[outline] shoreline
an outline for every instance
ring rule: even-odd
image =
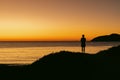
[[[120,58],[120,46],[116,46],[118,47],[113,47],[106,50],[103,50],[99,52],[96,54],[90,55],[92,54],[81,53],[77,52],[61,51],[56,53],[52,53],[43,57],[31,64],[30,65],[16,66],[0,65],[0,79],[5,80],[33,80],[38,79],[36,80],[44,79],[48,79],[47,75],[48,77],[49,75],[49,79],[57,80],[56,79],[55,77],[62,79],[66,79],[64,78],[70,79],[75,78],[73,79],[95,80],[98,78],[97,80],[106,79],[120,79],[120,77],[116,75],[118,75],[120,71],[120,62],[119,64]],[[14,73],[14,77],[13,75]],[[112,76],[109,76],[110,75]],[[115,77],[116,76],[118,77]]]

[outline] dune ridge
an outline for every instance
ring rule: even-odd
[[[120,46],[116,46],[118,47],[113,47],[107,50],[101,51],[96,54],[92,54],[82,53],[76,52],[62,51],[56,53],[52,53],[49,55],[45,56],[42,58],[36,61],[32,64],[30,65],[16,66],[0,65],[0,79],[9,80],[39,80],[44,79],[44,80],[48,79],[52,80],[51,79],[55,80],[58,79],[74,79],[93,80],[106,80],[111,79],[115,80],[116,79],[120,79],[119,75],[120,71]]]

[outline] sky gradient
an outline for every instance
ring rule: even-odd
[[[86,35],[87,40],[90,40],[95,37],[100,35],[104,35],[114,33],[120,33],[120,0],[0,0],[0,41],[48,41],[79,41],[81,37],[82,33]]]

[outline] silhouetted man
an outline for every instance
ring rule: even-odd
[[[82,35],[81,41],[82,53],[85,53],[86,41],[86,37],[85,39],[84,35]]]

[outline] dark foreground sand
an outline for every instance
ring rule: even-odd
[[[79,53],[64,51],[59,52],[54,54],[55,53],[53,53],[49,55],[45,56],[37,61],[30,65],[20,66],[16,66],[0,65],[0,80],[66,80],[70,79],[77,80],[120,80],[120,46],[116,46],[118,47],[113,47],[107,50],[101,51],[96,54],[92,55],[85,53],[86,54],[81,53],[81,54]]]

